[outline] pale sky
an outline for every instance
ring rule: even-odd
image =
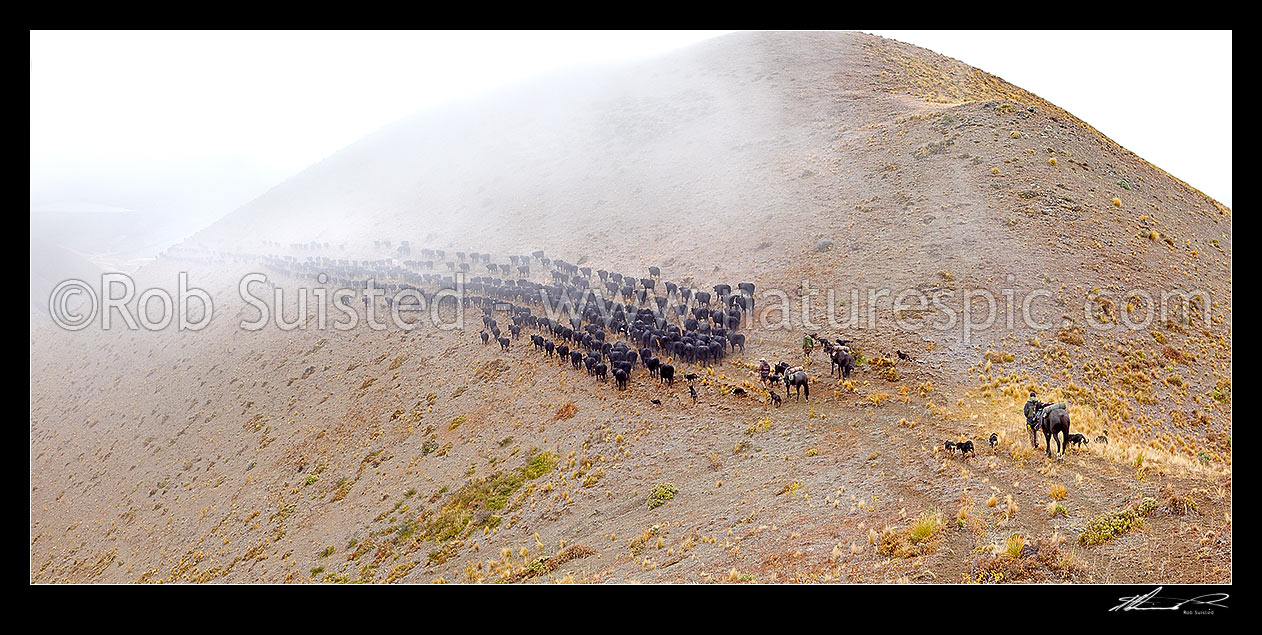
[[[291,175],[380,128],[425,107],[568,66],[657,55],[720,34],[716,32],[31,32],[31,170],[32,206],[58,196],[101,205],[170,207],[211,219],[223,215]],[[1065,108],[1137,154],[1228,205],[1231,201],[1231,33],[920,32],[872,31],[951,56],[999,76]]]

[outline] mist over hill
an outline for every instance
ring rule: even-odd
[[[1219,582],[1231,580],[1232,211],[1136,156],[1053,104],[975,68],[911,45],[854,33],[750,33],[726,36],[635,64],[559,74],[405,118],[291,177],[138,270],[138,284],[170,287],[181,272],[214,298],[216,318],[202,331],[31,330],[32,577],[33,581],[516,582]],[[314,306],[289,329],[238,327],[251,312],[237,285],[247,273],[266,272],[275,291],[302,289],[322,267],[356,272],[355,284],[403,270],[433,291],[435,278],[457,270],[457,253],[480,252],[493,264],[526,255],[531,283],[551,283],[560,261],[642,277],[658,266],[662,278],[701,290],[749,281],[792,302],[787,328],[741,327],[749,345],[709,364],[660,354],[680,367],[673,385],[638,368],[625,391],[532,347],[528,332],[501,348],[478,338],[483,321],[458,329],[313,329]],[[1064,403],[1083,442],[1058,460],[1032,448],[1021,412],[1029,391]],[[965,315],[1012,296],[1035,323],[999,317],[984,327],[933,329],[930,310],[896,303],[901,292],[946,297],[936,309]],[[803,358],[803,334],[850,339],[860,359],[852,377],[840,379],[819,353]],[[758,360],[802,365],[812,387],[805,400],[758,381]],[[869,312],[839,327],[827,321],[830,310]],[[944,442],[975,442],[970,454]]]

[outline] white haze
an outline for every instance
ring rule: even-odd
[[[495,88],[570,67],[631,60],[656,55],[715,36],[715,32],[31,32],[31,205],[34,242],[37,213],[123,208],[135,212],[127,230],[112,232],[96,250],[131,259],[147,257],[228,213],[295,173],[382,127],[419,110],[484,94]],[[950,56],[1000,76],[1065,108],[1137,154],[1230,206],[1231,202],[1231,33],[924,32],[872,31]],[[77,251],[90,252],[101,231],[85,236],[51,238]]]

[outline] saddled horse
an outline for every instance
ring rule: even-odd
[[[789,372],[784,375],[784,380],[786,388],[786,396],[790,388],[795,389],[795,401],[800,395],[809,401],[809,384],[805,370],[797,369],[798,370]]]
[[[854,357],[839,347],[833,350],[830,354],[831,365],[830,366],[830,377],[834,368],[837,370],[838,377],[842,379],[848,379],[854,368]]]
[[[1037,449],[1037,432],[1041,430],[1044,434],[1048,458],[1051,458],[1051,441],[1054,437],[1057,442],[1058,456],[1063,456],[1065,450],[1068,446],[1068,439],[1070,432],[1070,418],[1067,411],[1064,407],[1054,407],[1039,415],[1040,407],[1037,411],[1027,416],[1027,426],[1030,432],[1032,446]]]

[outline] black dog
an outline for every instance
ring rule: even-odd
[[[955,444],[956,449],[960,451],[962,455],[969,453],[974,452],[974,443],[970,440],[961,442]]]
[[[1068,436],[1067,443],[1071,445],[1081,446],[1089,444],[1088,440],[1083,434],[1079,434],[1075,433]]]
[[[694,385],[689,385],[689,389],[692,400],[694,405],[696,404],[698,398],[698,394]]]
[[[1108,438],[1104,435],[1100,435],[1094,440],[1098,443],[1105,444],[1106,446],[1109,442]]]
[[[777,407],[781,406],[782,398],[775,392],[770,390],[769,394],[771,402]]]
[[[743,388],[739,387],[734,387],[731,394],[738,396],[743,396],[747,393]]]
[[[989,438],[989,443],[992,449],[992,453],[996,449],[998,442],[998,437],[996,433],[992,433]]]
[[[955,453],[954,452],[957,446],[954,442],[946,441],[943,446],[947,452]]]

